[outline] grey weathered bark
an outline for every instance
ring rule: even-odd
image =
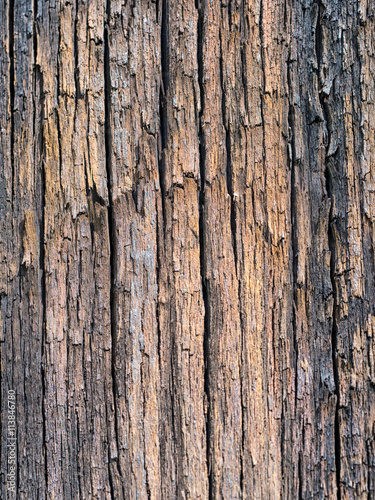
[[[1,46],[0,59],[0,214],[1,428],[1,497],[28,499],[286,499],[301,498],[375,499],[375,269],[374,265],[375,173],[375,81],[375,3],[369,0],[228,0],[84,1],[4,0],[0,5]],[[16,390],[17,454],[16,497],[9,490],[9,464],[7,391]]]

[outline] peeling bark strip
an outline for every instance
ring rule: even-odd
[[[1,474],[1,498],[13,498],[7,482],[9,462],[7,396],[15,390],[16,433],[16,496],[20,499],[305,499],[310,498],[375,499],[375,269],[374,265],[375,179],[375,80],[375,5],[369,1],[199,0],[83,1],[4,0],[0,6],[1,45],[0,56],[0,224]]]

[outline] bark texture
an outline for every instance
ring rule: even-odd
[[[371,0],[73,0],[2,0],[0,7],[0,225],[1,473],[1,498],[73,500],[133,499],[308,499],[375,500],[375,138],[375,3]],[[16,496],[8,490],[7,393],[16,390],[17,456]]]

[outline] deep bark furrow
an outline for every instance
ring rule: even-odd
[[[336,474],[336,485],[337,499],[341,500],[341,481],[340,472],[341,458],[339,409],[340,407],[340,389],[339,370],[337,360],[337,317],[338,313],[337,306],[337,289],[335,273],[335,263],[337,258],[335,244],[335,239],[333,234],[335,221],[332,215],[333,211],[332,206],[334,201],[333,196],[333,189],[332,185],[333,181],[329,168],[327,158],[331,141],[331,130],[330,115],[323,89],[319,87],[319,92],[320,104],[327,132],[324,171],[326,186],[326,192],[331,204],[327,226],[328,230],[327,234],[328,246],[331,255],[330,260],[330,276],[333,298],[331,340],[332,362],[336,399],[336,403],[334,415],[334,450]],[[322,60],[325,49],[322,28],[322,17],[324,14],[324,7],[321,0],[319,0],[317,12],[317,21],[315,29],[315,48],[317,63],[317,69],[319,78],[323,71],[323,64]]]
[[[43,436],[43,451],[44,471],[45,489],[48,490],[47,454],[46,444],[46,416],[45,399],[46,395],[45,378],[45,368],[46,356],[45,351],[46,329],[46,316],[47,312],[46,301],[46,275],[45,240],[45,219],[44,215],[45,209],[45,173],[44,166],[41,167],[41,206],[40,210],[41,218],[39,228],[40,226],[40,252],[41,288],[42,314],[41,345],[41,365],[42,403],[41,412],[42,410]],[[42,147],[40,147],[41,151],[39,158],[43,164],[44,159],[43,156]],[[42,96],[43,91],[43,85],[41,84],[39,91]],[[43,135],[41,133],[40,141],[42,145],[43,142]]]
[[[334,225],[334,221],[332,217],[332,207],[329,212],[328,231],[327,236],[331,255],[330,264],[330,275],[333,297],[332,324],[331,338],[332,360],[335,387],[336,403],[334,422],[335,450],[334,450],[336,469],[337,499],[341,500],[341,492],[340,485],[341,481],[340,472],[341,457],[340,434],[340,419],[339,415],[340,403],[340,389],[339,370],[337,360],[337,294],[335,272],[335,245],[332,226]],[[327,165],[325,170],[327,185],[327,195],[331,200],[331,204],[333,198],[330,174]]]
[[[42,323],[41,327],[40,358],[41,402],[41,408],[42,434],[43,446],[40,452],[41,458],[43,465],[43,474],[44,484],[41,489],[48,489],[47,451],[46,446],[46,437],[45,380],[45,359],[46,319],[47,310],[46,305],[46,278],[45,255],[45,220],[44,216],[45,206],[45,173],[43,151],[43,137],[41,123],[43,116],[42,112],[43,102],[43,80],[37,60],[38,50],[38,0],[34,0],[33,5],[33,108],[33,126],[34,144],[33,149],[35,162],[39,161],[41,165],[40,172],[40,218],[38,222],[39,232],[39,259],[41,303],[42,311],[41,315]]]
[[[166,216],[166,208],[165,203],[167,194],[166,189],[165,164],[165,160],[164,156],[167,145],[168,125],[166,99],[166,93],[168,88],[169,78],[169,65],[168,60],[169,56],[168,33],[168,22],[167,18],[168,12],[168,0],[161,0],[161,24],[160,33],[161,37],[160,41],[161,51],[161,59],[160,63],[161,73],[161,81],[162,85],[159,91],[159,123],[160,121],[159,133],[160,141],[159,139],[160,152],[158,148],[158,167],[159,181],[161,193],[162,212],[163,218],[163,227],[165,230]]]
[[[296,167],[295,122],[293,98],[294,100],[291,78],[291,54],[289,51],[287,66],[288,96],[289,100],[288,119],[289,134],[288,141],[288,160],[290,171],[290,203],[291,225],[291,248],[293,300],[292,320],[293,336],[293,346],[295,357],[294,372],[294,406],[296,411],[298,403],[297,399],[298,391],[298,373],[299,351],[297,332],[296,316],[297,300],[297,277],[298,267],[297,263],[298,255],[298,247],[296,225],[297,227],[297,207],[296,200],[297,194],[295,185],[296,181],[296,175],[295,171]],[[297,475],[298,477],[298,491],[299,499],[302,499],[302,482],[301,459],[300,453],[298,453]]]
[[[210,307],[209,284],[206,277],[205,248],[205,192],[206,186],[205,163],[205,149],[204,136],[202,126],[202,119],[205,103],[205,97],[203,83],[203,48],[204,16],[205,0],[198,0],[196,7],[198,12],[197,33],[197,59],[200,109],[198,113],[199,121],[197,125],[198,129],[199,145],[199,171],[200,175],[199,198],[199,245],[200,269],[204,309],[204,342],[203,346],[204,360],[204,388],[206,401],[205,402],[205,415],[206,453],[208,488],[208,499],[213,500],[213,489],[211,457],[211,443],[210,445],[211,433],[210,380],[209,376],[210,370]]]
[[[15,94],[15,81],[14,58],[14,0],[9,0],[8,23],[9,23],[8,27],[9,47],[8,45],[9,57],[9,95],[10,117],[10,154],[12,178],[12,213],[13,211],[13,204],[15,197],[15,180],[14,157],[14,116]]]
[[[119,424],[119,418],[117,404],[118,393],[117,389],[116,372],[117,321],[115,281],[117,261],[116,256],[116,227],[114,222],[112,185],[113,186],[112,160],[111,107],[111,76],[109,38],[108,32],[110,28],[111,10],[111,1],[107,0],[106,2],[103,38],[104,46],[104,79],[105,133],[105,158],[107,181],[108,204],[107,210],[109,248],[110,276],[110,307],[111,351],[111,362],[112,398],[114,411],[114,426],[116,446],[116,455],[114,459],[109,453],[108,473],[111,481],[111,496],[115,499],[116,491],[114,487],[112,475],[110,467],[112,461],[114,461],[120,477],[123,483],[124,479],[119,458],[120,446],[118,426]],[[124,483],[120,489],[124,492]]]
[[[261,79],[259,85],[261,89],[260,96],[260,104],[261,124],[263,135],[263,140],[262,144],[263,152],[263,159],[265,162],[266,152],[266,133],[265,129],[264,106],[264,98],[266,91],[266,75],[265,71],[264,34],[263,20],[264,6],[263,4],[264,0],[260,0],[259,9],[259,22],[258,31],[260,51],[259,50],[260,55]],[[264,185],[267,181],[267,173],[265,168],[265,174]]]
[[[163,88],[163,98],[165,99],[169,84],[169,46],[169,25],[168,27],[169,19],[169,0],[161,0],[161,59],[161,65]],[[166,140],[166,136],[164,139]]]
[[[332,216],[332,207],[329,212],[328,231],[328,235],[327,236],[331,255],[330,264],[330,274],[333,297],[332,324],[331,338],[332,360],[335,387],[336,401],[334,424],[335,448],[334,450],[336,469],[337,499],[341,500],[341,494],[340,485],[341,481],[340,474],[341,455],[340,436],[340,422],[339,418],[340,398],[340,387],[339,372],[337,360],[337,295],[335,275],[334,268],[335,270],[335,246],[332,227],[334,223]],[[327,166],[326,167],[327,191],[328,196],[332,201],[332,189],[331,185],[332,181]]]

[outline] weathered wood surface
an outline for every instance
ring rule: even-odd
[[[113,0],[3,0],[0,5],[0,199],[1,483],[1,498],[74,500],[101,499],[375,499],[375,269],[374,264],[375,176],[375,4],[369,0],[224,0],[143,0],[136,2]],[[17,391],[17,496],[7,490],[7,390]]]

